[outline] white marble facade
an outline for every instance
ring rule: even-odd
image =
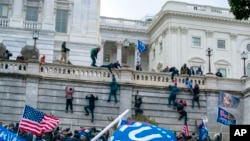
[[[167,1],[163,6],[161,10],[154,18],[150,26],[147,21],[120,19],[109,17],[100,17],[100,0],[0,0],[0,7],[0,40],[13,54],[12,60],[19,55],[22,48],[26,45],[33,45],[34,41],[32,35],[33,30],[40,30],[37,46],[41,54],[46,54],[46,62],[52,62],[60,59],[60,49],[63,41],[67,41],[67,47],[71,49],[69,56],[69,60],[75,65],[90,65],[91,61],[89,55],[90,49],[100,45],[102,49],[98,56],[97,65],[106,64],[116,60],[129,65],[134,69],[136,62],[136,42],[138,39],[147,44],[148,50],[142,54],[142,68],[146,71],[160,71],[167,66],[174,66],[179,69],[185,62],[189,66],[202,66],[204,73],[208,72],[208,58],[206,55],[206,48],[213,48],[213,54],[211,57],[211,70],[214,74],[218,68],[224,72],[226,77],[239,78],[243,75],[243,61],[240,55],[243,51],[250,52],[249,25],[249,21],[237,21],[228,9],[216,7],[190,4],[181,2]],[[130,42],[129,48],[125,49],[121,44],[127,38]],[[247,74],[250,74],[250,60],[246,59]],[[35,10],[34,14],[27,14],[29,10]],[[29,16],[31,20],[27,20]]]

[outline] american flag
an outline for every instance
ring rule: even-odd
[[[182,134],[183,132],[185,136],[189,136],[189,132],[187,122],[185,121],[182,131]]]
[[[25,106],[23,116],[20,122],[19,126],[20,130],[24,131],[28,131],[34,134],[39,135],[43,134],[43,133],[52,131],[59,123],[59,119],[57,118],[52,117],[44,113],[39,111],[39,110],[33,108],[33,107],[26,105]]]

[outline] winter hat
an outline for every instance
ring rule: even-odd
[[[96,49],[99,51],[102,49],[99,47]]]

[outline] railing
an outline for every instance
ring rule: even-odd
[[[22,72],[26,72],[27,68],[27,63],[18,62],[14,61],[9,61],[5,60],[7,61],[1,61],[0,64],[0,70],[7,71]]]
[[[196,5],[191,5],[189,4],[185,7],[187,7],[187,9],[195,11],[209,12],[213,13],[224,14],[230,14],[230,11],[228,9],[224,8],[219,8],[206,6]]]
[[[81,79],[80,78],[80,77],[85,78],[105,78],[103,79],[110,78],[111,76],[111,74],[107,69],[101,68],[84,67],[78,66],[71,66],[73,65],[68,66],[56,64],[42,64],[44,65],[40,65],[40,73],[48,75],[52,74],[57,75],[61,75],[65,76],[66,75]],[[115,72],[115,76],[118,78],[120,78],[120,74],[119,72]]]
[[[53,77],[62,78],[66,78],[70,79],[70,78],[82,80],[99,80],[101,81],[106,80],[110,81],[111,76],[112,74],[105,68],[99,68],[101,67],[96,68],[83,66],[74,66],[70,65],[52,64],[48,63],[46,64],[41,64],[37,70],[39,69],[40,70],[36,73],[41,76]],[[134,83],[144,85],[165,85],[168,83],[173,83],[171,79],[171,74],[151,72],[146,72],[130,70],[131,78],[132,78],[131,82]],[[11,60],[3,60],[1,61],[0,62],[0,72],[5,72],[24,73],[28,73],[29,63],[13,61]],[[200,76],[197,76],[193,77],[189,77],[191,82],[196,83],[197,83],[201,86],[204,86],[205,82],[205,78]],[[185,80],[187,76],[180,75],[179,77],[178,75],[174,77],[177,80],[178,84],[182,84],[185,85]],[[121,81],[122,75],[123,70],[114,70],[113,72],[117,79]],[[34,69],[34,65],[33,67],[31,66],[30,68]]]
[[[134,82],[139,83],[148,84],[153,85],[151,84],[162,85],[166,85],[168,83],[173,83],[171,78],[171,74],[169,72],[168,74],[164,73],[160,73],[146,72],[137,71],[133,73],[133,76]],[[205,85],[205,81],[204,77],[200,76],[190,77],[189,76],[185,75],[179,75],[181,76],[176,75],[175,78],[178,84],[182,84],[185,85],[185,79],[188,77],[189,77],[190,81],[194,84],[196,83],[202,86],[203,85]]]
[[[4,19],[0,18],[0,26],[4,27],[9,26],[9,19]]]
[[[105,25],[110,26],[115,25],[117,27],[122,27],[142,29],[147,29],[151,23],[151,21],[144,21],[136,20],[132,20],[117,18],[104,17],[100,17],[100,25]]]
[[[32,21],[24,21],[24,28],[33,29],[40,29],[41,27],[41,23]]]

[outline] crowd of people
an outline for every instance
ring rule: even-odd
[[[77,129],[73,131],[69,128],[67,128],[63,129],[58,126],[53,131],[45,133],[41,135],[37,135],[33,134],[30,132],[22,131],[18,129],[19,124],[17,122],[16,124],[12,123],[11,123],[7,125],[1,125],[4,123],[0,122],[0,126],[2,126],[9,130],[11,132],[15,134],[19,137],[27,141],[89,141],[99,133],[102,129],[99,129],[95,127],[85,127],[81,126]],[[97,141],[108,141],[108,139],[110,135],[109,131],[108,131],[102,135]]]
[[[183,75],[192,76],[190,75],[195,76],[193,75],[200,76],[204,76],[204,74],[200,65],[196,70],[195,72],[194,67],[187,67],[186,63],[181,67],[180,71],[181,69],[180,73],[179,70],[175,67],[170,67],[170,69],[167,65],[162,71],[162,72],[167,73],[171,73],[171,79],[174,83],[175,79],[175,75],[181,75],[179,74]],[[218,77],[223,77],[222,72],[221,74],[220,70],[219,68],[215,74]]]

